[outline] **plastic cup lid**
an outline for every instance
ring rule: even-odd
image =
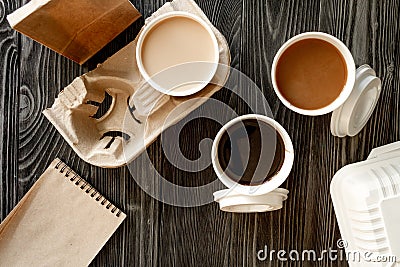
[[[251,195],[241,194],[233,190],[229,189],[222,190],[214,193],[214,200],[219,203],[221,210],[227,212],[241,213],[245,213],[264,212],[277,210],[282,208],[284,202],[287,198],[289,191],[281,188],[278,188],[268,193],[261,195]]]
[[[369,65],[362,65],[357,70],[355,84],[352,92],[344,104],[333,112],[331,120],[331,133],[335,136],[341,137],[357,135],[364,127],[371,116],[374,110],[379,98],[381,90],[381,80],[376,75],[375,71]]]

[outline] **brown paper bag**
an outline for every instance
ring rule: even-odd
[[[23,198],[4,221],[0,225],[0,267],[21,266],[87,266],[126,217],[126,215],[107,200],[96,190],[61,161],[56,159]]]
[[[29,3],[12,13],[7,18],[12,28],[26,35],[57,52],[71,59],[80,64],[85,62],[130,25],[141,16],[132,4],[127,0],[31,0]]]

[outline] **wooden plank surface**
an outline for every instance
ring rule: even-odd
[[[249,76],[262,90],[268,100],[274,116],[288,131],[297,153],[292,173],[284,185],[291,193],[282,210],[263,214],[232,214],[220,212],[216,203],[194,208],[180,208],[161,203],[147,195],[135,182],[127,168],[106,170],[91,166],[80,159],[40,112],[52,104],[59,91],[76,77],[94,67],[133,39],[143,23],[143,19],[131,27],[82,67],[60,56],[10,29],[4,17],[28,1],[18,0],[0,0],[0,170],[0,220],[6,216],[37,179],[51,161],[58,155],[127,213],[127,219],[94,260],[91,266],[347,266],[344,261],[331,262],[326,258],[319,262],[300,262],[258,261],[256,253],[266,245],[271,249],[297,250],[312,249],[319,251],[336,247],[336,241],[340,236],[329,193],[330,180],[336,171],[344,165],[365,159],[373,147],[400,140],[399,115],[400,93],[400,0],[370,1],[336,0],[290,0],[284,1],[262,0],[196,0],[199,5],[214,24],[227,38],[232,54],[232,66]],[[349,46],[357,65],[369,63],[383,80],[383,91],[375,113],[363,131],[357,137],[340,139],[332,136],[329,131],[330,116],[306,117],[287,110],[278,100],[272,89],[270,71],[273,58],[278,49],[289,38],[304,31],[323,31],[337,36]],[[161,151],[161,143],[158,139],[147,151],[157,170],[173,182],[189,186],[207,183],[217,178],[210,167],[200,173],[183,173],[171,165]],[[189,158],[198,158],[198,141],[206,137],[214,138],[219,126],[210,120],[199,119],[182,131],[181,151]],[[240,114],[249,112],[248,108],[227,90],[222,90],[213,97],[227,103]],[[146,17],[159,8],[166,0],[133,0],[134,5]],[[145,177],[150,174],[145,158],[141,157],[134,162],[137,172],[132,175]]]

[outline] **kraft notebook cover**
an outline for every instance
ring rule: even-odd
[[[8,216],[0,225],[0,266],[87,266],[93,259],[122,222],[126,216],[123,212],[108,201],[95,189],[60,160],[56,158],[48,168]]]

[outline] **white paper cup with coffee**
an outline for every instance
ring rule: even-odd
[[[333,135],[342,137],[347,135],[354,136],[363,128],[372,114],[380,95],[381,87],[381,82],[371,67],[364,65],[356,70],[352,54],[343,42],[331,35],[320,32],[308,32],[297,35],[286,42],[279,50],[274,59],[271,71],[272,84],[277,95],[283,104],[290,109],[300,114],[312,116],[323,115],[334,111],[331,123],[331,131]]]
[[[328,34],[319,32],[309,32],[295,36],[288,41],[280,48],[275,57],[273,62],[271,74],[273,86],[275,91],[282,103],[290,109],[298,113],[311,116],[327,114],[341,106],[349,96],[353,89],[355,78],[355,64],[352,55],[346,46],[337,38]]]
[[[213,167],[219,179],[228,189],[214,193],[215,201],[219,202],[222,210],[233,212],[263,212],[278,209],[282,207],[282,202],[287,199],[288,190],[278,188],[288,177],[292,169],[294,158],[293,146],[290,137],[282,126],[274,120],[268,117],[261,115],[251,114],[238,117],[227,123],[217,134],[212,147],[212,161]]]
[[[157,17],[145,26],[138,39],[136,50],[136,57],[138,68],[143,77],[153,88],[162,93],[174,96],[187,96],[198,92],[202,89],[211,81],[217,70],[219,59],[219,52],[217,40],[211,28],[204,20],[197,16],[190,13],[179,11],[174,11]]]

